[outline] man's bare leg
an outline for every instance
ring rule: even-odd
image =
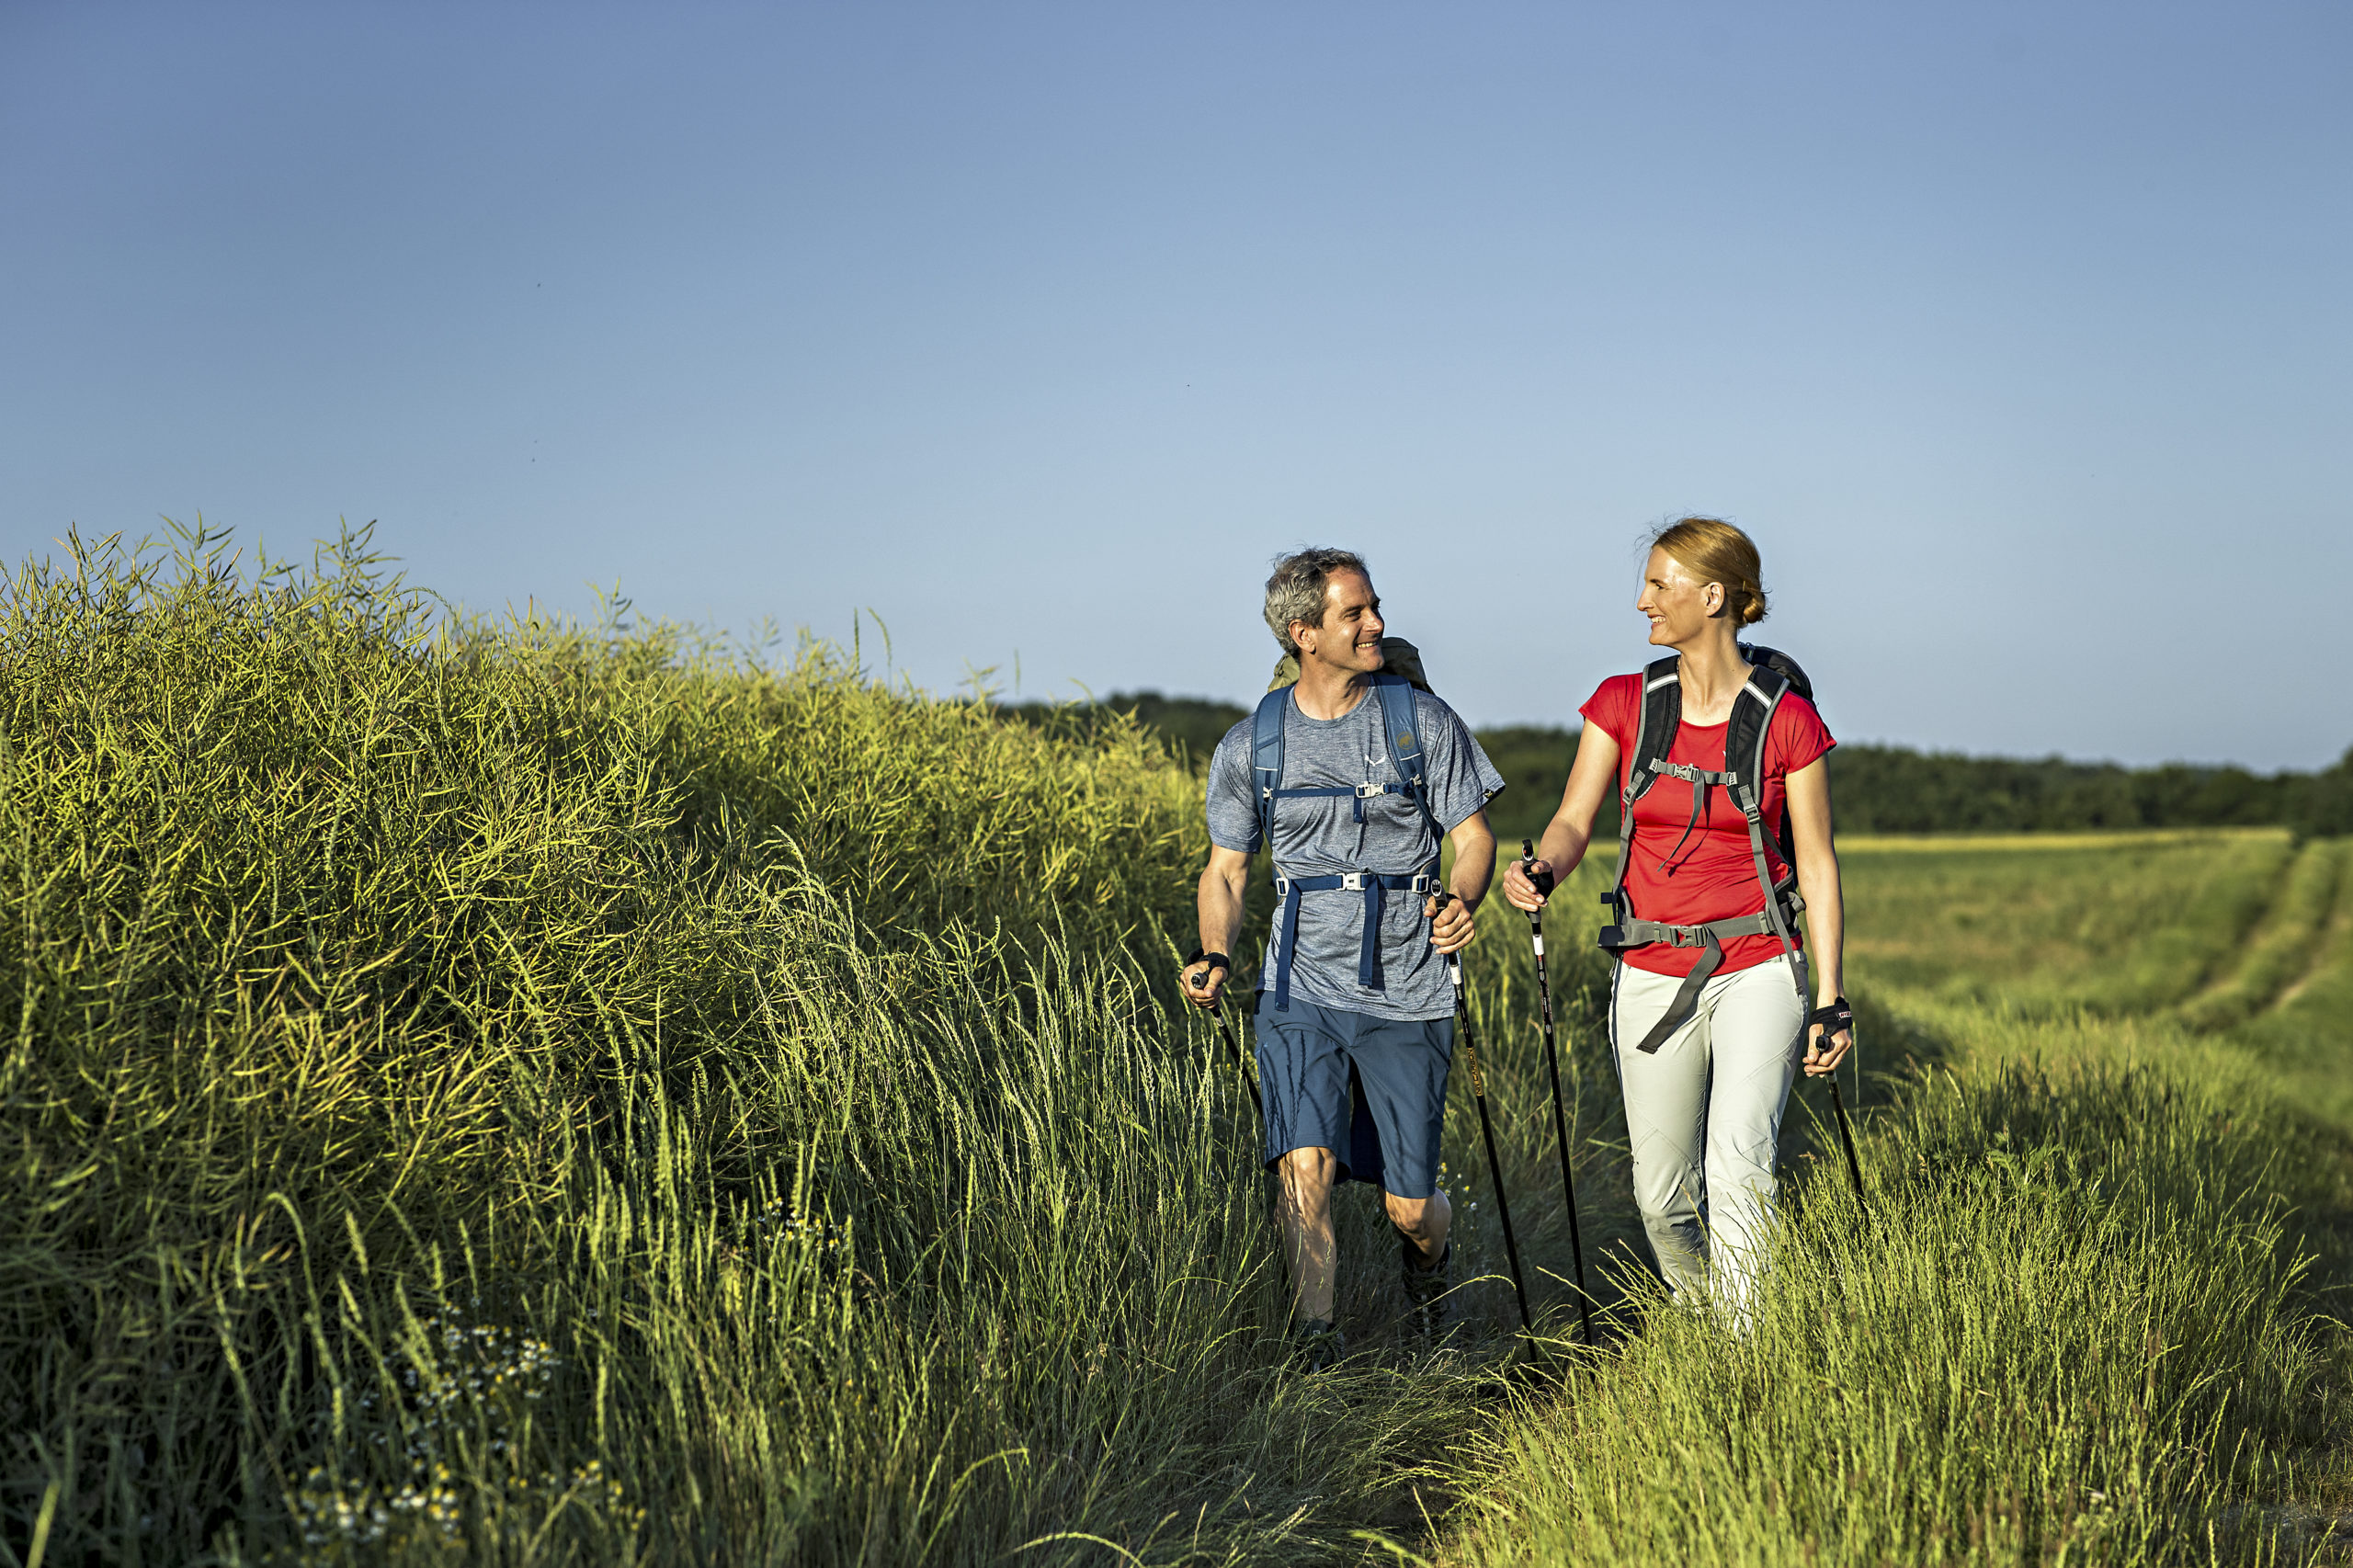
[[[1418,1266],[1426,1269],[1435,1267],[1444,1253],[1450,1222],[1450,1205],[1444,1192],[1435,1192],[1430,1198],[1420,1199],[1404,1199],[1392,1193],[1384,1193],[1386,1212],[1392,1224],[1419,1253]]]
[[[1333,1151],[1316,1146],[1291,1150],[1278,1162],[1281,1196],[1279,1211],[1285,1254],[1294,1289],[1297,1323],[1333,1321],[1336,1278],[1336,1240],[1330,1208],[1330,1195],[1337,1175],[1338,1163]]]

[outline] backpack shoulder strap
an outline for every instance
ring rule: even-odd
[[[1287,685],[1267,693],[1258,703],[1253,718],[1251,757],[1255,804],[1258,819],[1262,846],[1271,858],[1274,850],[1274,817],[1275,793],[1280,787],[1284,759],[1284,718],[1291,698],[1291,687]]]
[[[1649,764],[1667,759],[1680,725],[1679,656],[1672,655],[1652,663],[1643,673],[1643,689],[1628,777],[1621,791],[1623,804],[1630,806],[1656,782],[1657,773]]]
[[[1762,665],[1753,667],[1751,676],[1735,698],[1727,728],[1724,772],[1730,777],[1726,788],[1733,802],[1747,820],[1756,875],[1768,916],[1787,952],[1796,950],[1789,924],[1789,913],[1802,906],[1791,886],[1786,900],[1775,887],[1766,854],[1767,830],[1762,812],[1766,746],[1774,716],[1791,687],[1790,681],[1777,671]]]
[[[1430,804],[1426,753],[1419,729],[1415,687],[1408,677],[1384,671],[1370,676],[1375,695],[1380,702],[1386,745],[1391,760],[1408,798],[1418,807],[1437,843],[1442,843],[1444,836]]]
[[[1724,768],[1735,804],[1747,812],[1753,802],[1761,802],[1765,770],[1764,750],[1773,717],[1791,685],[1775,670],[1760,665],[1753,668],[1749,679],[1735,698],[1727,726]]]
[[[1786,680],[1790,689],[1809,701],[1814,699],[1813,687],[1804,671],[1790,656],[1779,650],[1761,645],[1740,643],[1738,647],[1743,659],[1756,669],[1768,670]]]
[[[1620,792],[1620,838],[1614,888],[1602,901],[1611,906],[1620,922],[1629,917],[1622,904],[1624,883],[1631,860],[1635,803],[1655,782],[1658,776],[1650,764],[1666,760],[1680,725],[1679,655],[1671,654],[1649,664],[1641,675],[1643,688],[1637,710],[1636,729]]]

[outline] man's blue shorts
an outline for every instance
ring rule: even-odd
[[[1400,1021],[1318,1006],[1293,993],[1287,1011],[1277,1011],[1270,993],[1262,993],[1255,1022],[1268,1165],[1295,1148],[1320,1147],[1333,1150],[1342,1162],[1342,1178],[1379,1183],[1399,1198],[1426,1199],[1435,1192],[1454,1020]]]

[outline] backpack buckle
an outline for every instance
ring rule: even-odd
[[[1342,891],[1360,892],[1364,889],[1366,873],[1359,871],[1341,874],[1340,886]]]
[[[1391,787],[1385,781],[1381,783],[1367,783],[1359,784],[1355,787],[1355,794],[1358,801],[1384,795],[1391,792]]]

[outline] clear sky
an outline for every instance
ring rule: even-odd
[[[1643,528],[1686,509],[1731,516],[1760,539],[1776,608],[1763,633],[1810,666],[1838,734],[1980,751],[2315,767],[2353,743],[2344,659],[2353,472],[2353,6],[2319,4],[1334,4],[133,5],[0,0],[0,555],[45,554],[66,528],[139,534],[196,515],[281,551],[369,518],[414,578],[480,609],[525,600],[583,611],[613,581],[644,610],[742,631],[764,618],[846,640],[861,606],[889,624],[897,665],[938,690],[985,666],[1029,696],[1134,688],[1249,697],[1276,653],[1256,612],[1268,556],[1307,541],[1357,547],[1442,692],[1474,722],[1567,722],[1598,678],[1646,656],[1631,603]]]

